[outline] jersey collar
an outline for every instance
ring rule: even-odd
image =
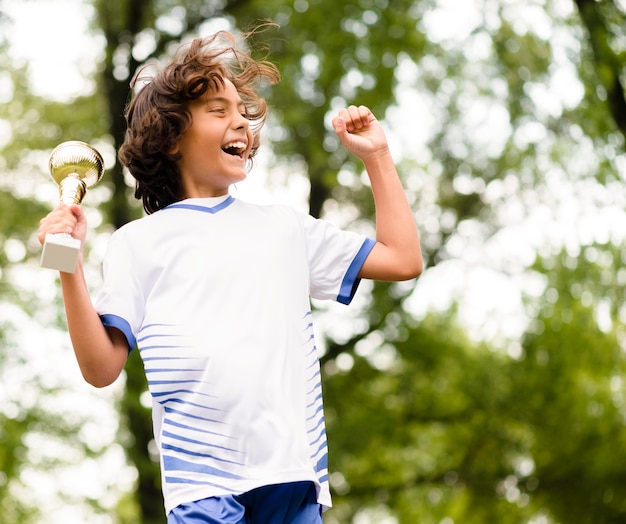
[[[165,210],[178,208],[199,211],[214,214],[230,206],[236,199],[231,195],[226,195],[226,196],[207,198],[190,198],[170,205],[163,208]]]

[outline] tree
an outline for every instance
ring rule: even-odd
[[[624,50],[619,48],[615,41],[624,36],[624,8],[614,1],[602,2],[594,2],[587,0],[576,0],[575,2],[584,28],[587,34],[588,47],[585,52],[588,56],[588,60],[593,66],[595,77],[589,79],[590,96],[594,97],[594,92],[590,89],[595,86],[595,96],[606,102],[607,107],[615,125],[624,138],[626,135],[626,98],[623,80],[624,70]]]
[[[572,514],[579,523],[605,522],[609,523],[620,522],[626,515],[623,488],[626,472],[622,466],[625,435],[623,422],[624,408],[624,390],[622,384],[626,363],[623,350],[623,320],[620,277],[622,256],[620,247],[603,244],[587,245],[576,255],[564,251],[548,259],[538,259],[536,269],[548,277],[547,300],[538,305],[538,315],[525,337],[523,358],[516,367],[515,382],[519,395],[519,418],[533,429],[533,439],[527,451],[535,466],[529,478],[537,491],[532,497],[549,509],[558,523],[572,521]]]
[[[2,309],[0,367],[2,378],[0,425],[1,459],[0,502],[4,522],[40,522],[46,517],[53,519],[60,511],[68,520],[110,511],[106,506],[106,497],[119,497],[119,488],[100,485],[107,475],[100,475],[97,481],[66,489],[66,480],[75,475],[75,457],[81,457],[81,468],[87,472],[102,457],[115,455],[116,449],[101,446],[100,439],[116,427],[116,420],[111,421],[109,394],[98,395],[83,387],[76,368],[64,369],[71,348],[58,343],[56,327],[64,324],[59,292],[49,294],[49,286],[53,286],[54,275],[37,269],[41,248],[36,239],[38,221],[54,203],[55,189],[48,173],[43,172],[50,150],[62,140],[79,137],[101,148],[107,145],[108,124],[93,92],[62,103],[33,94],[30,86],[28,65],[17,63],[8,52],[8,45],[4,38],[9,32],[3,30],[0,57],[2,65],[2,103],[0,107],[1,145],[0,226],[0,305]],[[60,500],[57,507],[50,507],[48,500],[31,501],[37,493],[30,484],[41,486],[46,474],[53,477]],[[115,479],[123,491],[127,472],[122,464]],[[93,413],[98,413],[99,438],[93,439]],[[90,411],[84,412],[84,405],[76,406],[72,393],[89,403]],[[0,19],[4,29],[11,21],[0,8]],[[86,202],[97,201],[103,193],[97,188]],[[39,330],[39,341],[29,335]]]
[[[326,320],[326,305],[316,304],[321,323],[328,426],[336,506],[327,515],[328,522],[380,521],[388,514],[400,522],[527,522],[542,515],[550,522],[616,522],[623,518],[620,462],[594,443],[601,439],[623,449],[621,370],[623,318],[617,293],[622,285],[618,251],[624,236],[588,227],[585,211],[608,213],[622,202],[623,108],[623,6],[615,2],[484,2],[480,12],[465,10],[463,23],[442,3],[432,0],[258,2],[242,0],[211,4],[201,1],[94,0],[94,27],[106,41],[97,93],[76,99],[72,115],[60,104],[29,100],[47,126],[19,126],[4,154],[8,166],[16,166],[23,150],[48,150],[63,136],[78,136],[117,148],[123,138],[123,114],[130,79],[141,64],[170,52],[172,44],[220,25],[243,29],[269,17],[280,24],[253,36],[261,51],[265,46],[283,73],[283,82],[267,93],[273,116],[266,129],[276,156],[275,170],[309,178],[311,214],[331,214],[346,226],[371,232],[372,203],[359,166],[338,147],[326,120],[337,104],[364,103],[390,122],[390,132],[403,147],[399,162],[420,227],[429,265],[424,281],[454,260],[483,265],[484,255],[504,244],[509,250],[493,263],[513,279],[532,276],[546,290],[528,299],[528,328],[519,341],[474,341],[459,322],[456,310],[417,318],[410,304],[415,298],[412,285],[366,285],[341,330]],[[139,475],[135,515],[126,521],[163,522],[157,467],[150,453],[150,417],[140,398],[146,387],[138,358],[126,370],[127,389],[120,406],[125,424],[120,436]],[[100,207],[115,228],[140,213],[120,165],[116,165],[102,182],[114,196]],[[567,197],[583,203],[566,225],[580,221],[581,230],[571,234],[558,216]],[[541,211],[543,223],[523,245],[517,224]],[[124,499],[124,511],[134,515],[133,503]],[[27,110],[10,118],[27,122]],[[327,314],[344,316],[333,307]]]
[[[622,308],[617,281],[621,256],[618,249],[605,244],[585,247],[577,257],[564,251],[536,261],[535,270],[547,278],[546,297],[529,299],[528,307],[536,312],[522,343],[522,353],[513,357],[468,340],[451,315],[429,315],[418,324],[410,316],[403,322],[391,311],[383,332],[373,332],[356,346],[354,356],[329,362],[325,367],[331,441],[339,450],[335,465],[336,505],[328,522],[352,522],[358,514],[390,514],[402,522],[437,523],[446,517],[458,522],[527,522],[542,514],[552,522],[620,522],[626,514],[621,486],[625,472],[621,455],[624,445],[624,372]]]

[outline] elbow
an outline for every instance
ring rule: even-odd
[[[416,263],[414,267],[414,271],[411,278],[418,278],[423,273],[424,267],[423,261],[420,256],[420,260]]]
[[[420,247],[417,248],[405,253],[402,262],[399,266],[398,271],[399,273],[398,280],[404,281],[418,278],[422,273],[424,269],[424,263]]]
[[[420,257],[411,257],[413,258],[403,260],[394,265],[394,267],[384,274],[376,276],[374,279],[395,282],[408,281],[419,277],[422,273],[424,268],[422,258]]]
[[[422,274],[424,267],[423,261],[421,257],[417,257],[417,258],[410,261],[406,264],[404,266],[402,269],[399,280],[405,281],[417,278]]]
[[[402,250],[402,256],[398,257],[398,263],[396,267],[397,273],[397,281],[405,281],[417,278],[421,275],[424,269],[424,265],[421,247],[418,242],[416,245],[411,245]]]
[[[99,379],[95,379],[89,378],[84,376],[86,382],[92,386],[99,389],[106,387],[113,383],[113,381],[104,381]]]
[[[422,274],[424,267],[422,255],[419,249],[412,250],[408,249],[396,250],[387,249],[383,244],[379,243],[374,247],[378,247],[377,251],[369,256],[365,262],[359,273],[359,277],[373,280],[391,282],[407,281],[418,277]]]
[[[82,375],[85,381],[92,386],[99,389],[106,387],[112,384],[117,378],[117,376],[110,375],[106,375],[101,373],[89,373],[82,369]]]

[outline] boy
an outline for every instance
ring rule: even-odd
[[[260,82],[279,80],[275,67],[237,50],[232,34],[220,33],[211,38],[195,40],[136,94],[127,111],[128,131],[118,157],[136,179],[136,197],[142,199],[147,216],[123,226],[112,236],[104,265],[104,285],[93,306],[83,276],[81,260],[75,273],[60,275],[71,342],[84,378],[97,388],[109,385],[120,375],[130,349],[139,348],[153,401],[154,436],[159,447],[167,523],[292,524],[320,524],[322,509],[331,505],[328,483],[327,452],[319,370],[311,320],[310,297],[350,302],[361,278],[392,281],[415,278],[423,269],[417,230],[379,123],[367,107],[350,106],[333,119],[333,126],[343,146],[361,158],[370,177],[376,208],[376,241],[345,231],[283,206],[257,206],[238,201],[228,194],[229,186],[246,178],[248,163],[256,152],[267,109],[255,89]],[[67,232],[84,242],[87,224],[80,206],[59,206],[40,222],[39,241],[48,233]]]

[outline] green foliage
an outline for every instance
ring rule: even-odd
[[[393,90],[397,83],[395,72],[399,57],[409,49],[411,53],[420,56],[425,43],[423,35],[414,29],[425,4],[406,0],[383,2],[349,0],[341,3],[316,0],[308,2],[243,2],[225,11],[236,20],[236,27],[246,28],[260,19],[270,19],[279,25],[278,30],[259,33],[255,41],[269,48],[270,58],[278,65],[284,79],[268,93],[274,115],[282,131],[280,138],[273,140],[274,149],[283,157],[296,157],[304,161],[311,186],[310,209],[314,216],[320,216],[324,204],[337,184],[337,170],[353,161],[339,145],[336,137],[330,131],[325,118],[340,105],[367,104],[381,119],[394,100]]]
[[[618,273],[619,267],[606,263],[618,249],[590,245],[587,249],[607,255],[601,263],[590,262],[582,256],[573,263],[565,252],[551,260],[537,262],[543,275],[549,266],[548,308],[543,299],[538,301],[542,311],[523,341],[523,354],[515,359],[468,340],[455,322],[453,313],[448,316],[429,315],[416,326],[414,320],[389,313],[389,322],[398,336],[373,332],[354,346],[346,367],[346,354],[324,364],[331,463],[331,484],[335,492],[335,506],[328,514],[328,522],[351,522],[360,514],[377,515],[376,511],[394,515],[402,523],[438,523],[445,517],[463,523],[502,522],[528,522],[539,515],[551,515],[555,522],[582,523],[619,522],[626,517],[624,485],[625,413],[623,326],[611,315],[615,327],[600,329],[590,297],[603,297],[598,288],[617,290],[615,279],[605,278]],[[561,290],[557,300],[551,290]]]
[[[474,251],[511,224],[510,214],[521,219],[537,205],[555,206],[549,177],[559,172],[567,182],[614,184],[623,178],[624,120],[623,61],[624,10],[616,1],[576,0],[577,12],[551,0],[533,6],[550,22],[547,34],[517,15],[525,2],[485,3],[482,16],[467,34],[438,38],[429,31],[429,20],[442,4],[434,0],[260,1],[91,0],[94,10],[93,28],[106,42],[94,92],[61,104],[31,94],[26,69],[10,63],[4,47],[0,47],[1,69],[9,72],[12,100],[0,106],[0,120],[10,125],[10,140],[0,151],[3,184],[0,194],[0,305],[11,305],[33,315],[37,299],[13,284],[10,271],[39,255],[34,233],[46,206],[15,191],[15,175],[31,181],[42,173],[37,159],[61,140],[76,138],[119,146],[124,134],[123,113],[131,77],[145,60],[159,59],[179,40],[205,32],[208,23],[222,19],[243,30],[269,18],[279,25],[254,34],[255,54],[267,49],[283,74],[282,82],[267,92],[273,115],[267,129],[279,166],[296,166],[311,180],[310,210],[316,216],[333,207],[349,210],[352,226],[369,228],[374,206],[357,162],[341,149],[328,126],[328,117],[340,104],[368,104],[380,119],[391,113],[401,89],[408,89],[432,117],[424,145],[412,141],[428,120],[389,122],[394,131],[410,135],[399,165],[422,232],[424,250],[431,266]],[[324,340],[323,367],[335,507],[326,514],[327,523],[382,522],[389,516],[401,523],[528,523],[543,515],[548,523],[595,524],[622,522],[625,518],[624,341],[622,244],[582,242],[583,246],[540,257],[530,271],[545,281],[545,293],[527,300],[529,326],[519,343],[521,351],[469,339],[454,310],[416,320],[404,307],[412,286],[380,284],[373,287],[369,303],[353,313],[357,325],[345,340]],[[127,390],[118,407],[123,424],[118,436],[138,474],[137,489],[118,503],[118,522],[163,522],[158,466],[151,454],[151,414],[141,401],[146,379],[135,352],[126,370]],[[11,494],[28,462],[25,439],[32,432],[68,441],[88,455],[92,453],[76,435],[83,420],[67,420],[22,404],[16,411],[0,413],[0,504],[4,522],[37,522],[37,509]],[[112,197],[100,206],[107,224],[117,227],[140,214],[119,164],[104,176]],[[541,96],[565,60],[576,74],[582,97],[547,109]],[[6,324],[0,325],[0,366],[3,371],[22,364],[8,357],[18,354]],[[23,246],[23,261],[9,258],[6,245]],[[486,115],[502,114],[495,133]],[[402,64],[412,66],[408,81],[401,73]],[[546,254],[556,248],[532,245]],[[41,396],[57,393],[41,387]],[[105,512],[95,500],[94,512]]]
[[[325,366],[325,388],[331,459],[331,484],[336,491],[335,506],[328,514],[328,522],[351,522],[357,514],[364,514],[383,505],[402,522],[438,522],[446,516],[462,522],[510,522],[511,508],[496,495],[494,480],[503,477],[510,467],[509,460],[526,434],[514,426],[501,424],[511,387],[506,358],[468,341],[452,318],[429,316],[399,339],[380,346],[355,348],[354,364],[349,371],[341,371],[331,364]],[[403,327],[414,324],[409,318],[400,323]]]
[[[524,344],[524,357],[516,378],[519,389],[529,392],[521,411],[523,418],[533,428],[534,438],[532,449],[538,481],[537,497],[550,507],[558,520],[566,523],[572,514],[579,515],[577,522],[619,522],[626,517],[626,494],[623,489],[626,472],[623,467],[626,432],[624,425],[625,390],[622,383],[626,366],[623,344],[624,327],[616,315],[621,299],[611,308],[609,303],[621,287],[619,280],[622,246],[587,246],[573,264],[572,255],[561,253],[555,260],[539,261],[537,265],[543,271],[550,267],[548,294],[551,298],[538,317],[532,331],[527,334]],[[603,302],[608,308],[598,308],[598,302]]]

